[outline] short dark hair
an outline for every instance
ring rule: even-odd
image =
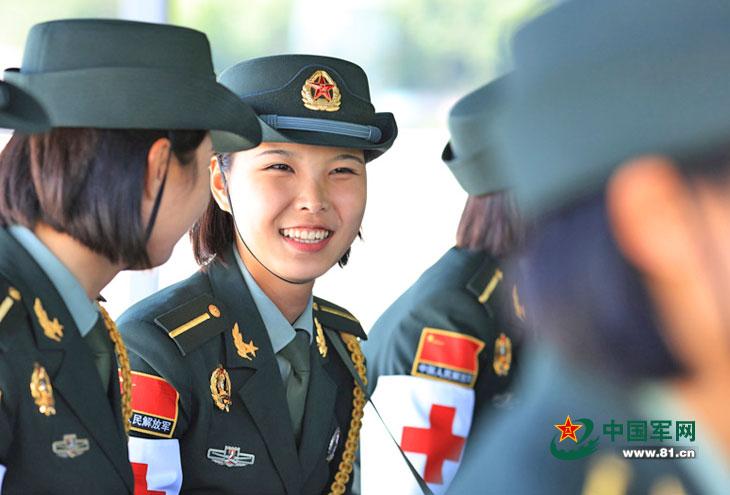
[[[194,257],[199,265],[203,265],[218,257],[225,261],[225,253],[233,243],[235,239],[233,220],[231,214],[219,208],[212,196],[204,214],[194,225],[190,231],[190,237],[193,247]],[[232,164],[232,153],[217,153],[216,158],[222,173],[228,173]],[[349,247],[337,263],[342,267],[347,264],[351,251]]]
[[[457,231],[457,247],[472,250],[478,250],[485,251],[498,259],[509,255],[519,248],[524,238],[524,230],[521,218],[513,197],[511,193],[504,191],[478,196],[469,196],[463,211]]]
[[[155,141],[161,138],[170,138],[172,152],[182,164],[196,172],[194,165],[195,151],[208,133],[201,130],[121,130],[82,128],[55,128],[46,133],[29,135],[15,132],[0,155],[0,222],[4,226],[19,224],[32,229],[40,220],[58,231],[68,234],[92,250],[103,255],[114,263],[122,262],[128,266],[150,267],[146,248],[147,236],[141,213],[141,202],[149,149]]]

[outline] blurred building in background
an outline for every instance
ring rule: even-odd
[[[546,0],[451,0],[345,0],[325,5],[303,0],[65,0],[59,3],[36,0],[0,0],[0,67],[19,67],[26,32],[36,22],[63,17],[113,17],[179,24],[204,31],[210,39],[217,72],[242,59],[280,53],[314,53],[346,58],[361,65],[370,76],[372,98],[378,111],[392,111],[398,120],[400,135],[390,153],[368,165],[369,199],[363,229],[364,241],[356,241],[350,262],[344,270],[336,267],[318,281],[315,294],[336,300],[359,316],[366,331],[383,310],[454,242],[456,228],[466,196],[439,159],[447,137],[446,114],[456,98],[498,75],[508,67],[507,41],[518,25],[545,8]],[[196,269],[187,237],[179,243],[170,261],[153,271],[121,273],[104,291],[112,317],[153,291],[189,276]],[[11,135],[0,132],[0,148]]]

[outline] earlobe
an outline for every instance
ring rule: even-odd
[[[606,191],[607,210],[610,224],[615,238],[624,257],[645,274],[661,276],[677,272],[677,267],[685,265],[693,256],[694,242],[692,238],[691,219],[692,203],[690,194],[682,177],[670,161],[664,158],[650,156],[637,159],[622,165],[609,180]]]
[[[229,213],[230,213],[230,209],[228,201],[228,197],[226,191],[226,184],[220,164],[217,157],[212,157],[211,160],[210,171],[211,169],[210,178],[210,188],[214,199],[220,209]]]

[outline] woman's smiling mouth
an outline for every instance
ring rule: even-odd
[[[291,228],[280,229],[279,232],[290,245],[300,250],[311,252],[320,250],[327,244],[334,232],[327,229],[316,227],[295,227]]]

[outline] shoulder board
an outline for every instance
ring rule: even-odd
[[[483,262],[470,279],[467,284],[467,288],[487,310],[491,316],[493,316],[489,301],[493,294],[504,278],[504,274],[497,261],[490,256],[486,256]]]
[[[169,336],[173,339],[183,356],[195,349],[204,343],[222,332],[227,327],[219,321],[222,316],[220,307],[211,294],[205,293],[155,318],[155,323],[167,332]]]
[[[350,312],[343,308],[320,298],[315,297],[313,308],[318,319],[323,326],[330,329],[354,335],[366,341],[367,337],[360,323]]]

